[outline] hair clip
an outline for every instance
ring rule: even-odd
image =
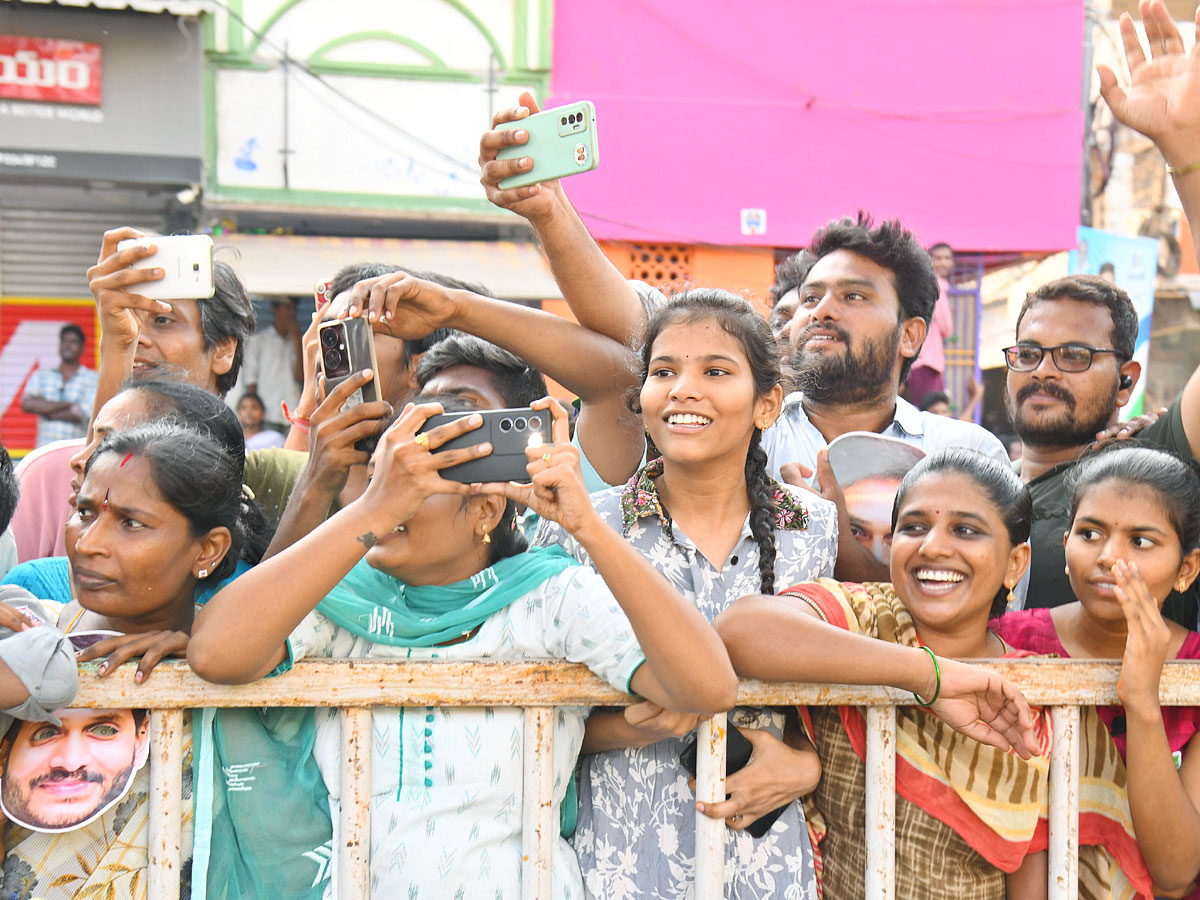
[[[118,467],[123,467],[131,458],[133,454],[132,452],[128,452]]]

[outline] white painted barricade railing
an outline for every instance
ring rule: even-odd
[[[200,680],[181,662],[161,663],[146,684],[133,684],[134,663],[101,680],[90,665],[82,668],[80,690],[73,707],[151,709],[148,900],[175,900],[179,897],[183,710],[206,707],[334,707],[342,709],[342,771],[337,880],[340,897],[361,900],[369,895],[371,708],[419,706],[504,706],[525,708],[522,900],[550,900],[553,850],[558,828],[553,796],[553,734],[555,706],[619,706],[635,702],[579,666],[555,662],[327,660],[300,663],[286,675],[241,686],[214,685]],[[1051,708],[1055,738],[1050,764],[1049,900],[1077,898],[1078,855],[1079,706],[1116,704],[1119,662],[1031,659],[985,661],[1020,687],[1031,704]],[[758,706],[867,706],[867,897],[895,898],[895,800],[896,706],[912,705],[912,695],[891,688],[745,682],[739,688],[739,704]],[[697,814],[696,900],[717,900],[723,896],[725,824]],[[697,797],[712,801],[724,798],[726,716],[720,713],[699,728]],[[1164,705],[1200,705],[1200,662],[1168,662],[1161,681],[1160,698]]]

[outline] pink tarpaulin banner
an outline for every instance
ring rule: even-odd
[[[588,98],[597,105],[600,169],[569,180],[567,190],[597,238],[800,247],[828,219],[866,207],[878,217],[898,216],[927,243],[943,240],[962,250],[1054,250],[1073,246],[1078,219],[1083,115],[1080,106],[1084,6],[1080,0],[855,0],[788,2],[609,0],[600,4],[558,1],[555,8],[551,105]]]

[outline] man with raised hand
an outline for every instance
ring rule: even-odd
[[[132,263],[155,253],[153,246],[137,246],[118,251],[117,246],[124,239],[146,237],[142,232],[126,227],[105,232],[98,263],[88,270],[89,287],[95,299],[100,326],[99,367],[92,384],[95,399],[88,395],[89,419],[118,391],[127,378],[169,378],[189,382],[223,396],[236,382],[246,340],[255,328],[251,302],[233,269],[220,261],[214,264],[215,293],[211,299],[154,300],[135,293],[141,283],[162,278],[163,269],[130,267]],[[12,522],[20,561],[64,555],[63,526],[72,511],[69,500],[72,475],[70,460],[85,443],[82,438],[30,454],[18,468],[18,476],[25,491]]]
[[[818,232],[807,251],[813,262],[805,275],[791,329],[792,360],[800,374],[801,390],[786,398],[783,415],[763,439],[773,473],[797,484],[815,473],[822,492],[834,500],[840,496],[830,468],[819,452],[834,438],[848,431],[865,430],[888,434],[912,442],[928,452],[947,446],[967,446],[1008,461],[1001,442],[979,426],[922,413],[897,394],[923,341],[939,290],[930,259],[914,237],[896,221],[875,228],[869,216],[860,212],[859,218],[835,222]],[[500,129],[499,124],[520,120],[539,110],[531,95],[524,92],[517,108],[499,112],[480,142],[481,181],[491,202],[523,216],[532,224],[560,288],[580,324],[622,343],[635,342],[647,318],[632,288],[599,249],[556,180],[506,191],[499,186],[501,179],[530,170],[532,158],[497,159],[499,149],[526,143],[529,134],[521,128]],[[624,452],[622,439],[613,435],[583,436],[579,443],[595,467],[609,484],[621,484],[636,468],[637,455]],[[839,578],[886,579],[886,570],[853,539],[840,501]]]
[[[1069,473],[1100,431],[1111,431],[1141,375],[1141,366],[1132,359],[1139,321],[1129,296],[1106,280],[1092,275],[1063,278],[1040,287],[1027,298],[1017,321],[1016,344],[1005,352],[1008,370],[1006,404],[1023,447],[1019,469],[1034,498],[1031,564],[1025,606],[1052,607],[1074,600],[1065,570],[1064,535],[1069,523]],[[1100,90],[1117,120],[1152,139],[1164,156],[1200,253],[1200,43],[1185,53],[1182,38],[1161,0],[1144,1],[1138,6],[1149,42],[1150,58],[1144,53],[1130,15],[1123,14],[1119,23],[1132,83],[1123,88],[1111,68],[1099,66]],[[1136,433],[1139,441],[1166,448],[1195,463],[1200,450],[1200,367],[1158,421]],[[1185,594],[1171,593],[1163,612],[1191,630],[1197,627],[1197,589],[1194,584]]]

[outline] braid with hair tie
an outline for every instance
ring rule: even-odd
[[[750,517],[750,529],[759,549],[760,588],[763,594],[774,594],[776,547],[774,536],[774,522],[776,511],[771,485],[767,473],[767,455],[761,446],[761,431],[755,426],[752,436],[745,464],[745,474],[748,497],[751,506]]]

